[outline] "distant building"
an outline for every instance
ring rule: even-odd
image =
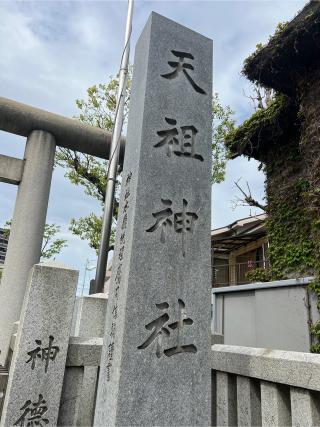
[[[5,259],[6,253],[7,251],[8,239],[5,235],[4,230],[0,228],[0,269],[2,264],[3,266]]]
[[[215,287],[235,285],[239,285],[249,283],[246,276],[249,271],[255,268],[266,268],[268,265],[267,253],[268,243],[265,226],[266,214],[262,214],[251,217],[240,219],[227,226],[212,230],[211,235],[212,254],[213,276],[213,286]]]

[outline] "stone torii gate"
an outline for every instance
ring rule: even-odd
[[[74,119],[68,118],[26,105],[0,96],[0,130],[26,137],[27,141],[23,160],[0,155],[0,181],[19,186],[14,211],[3,276],[0,286],[0,299],[1,303],[0,318],[0,365],[6,365],[13,324],[19,319],[29,272],[33,265],[39,262],[51,183],[56,145],[108,160],[111,142],[111,134],[102,129],[85,125]],[[124,140],[121,140],[120,163],[124,160]]]

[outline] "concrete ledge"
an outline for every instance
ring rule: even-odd
[[[304,286],[310,283],[314,278],[312,277],[303,277],[305,278],[289,279],[276,281],[266,282],[257,282],[252,284],[242,285],[230,286],[215,288],[212,289],[212,294],[226,293],[233,292],[246,291],[250,291],[262,289],[276,288],[281,287],[300,286]]]
[[[0,130],[23,136],[28,137],[33,130],[42,130],[51,133],[55,138],[57,145],[66,148],[105,159],[109,159],[109,154],[111,142],[111,134],[105,130],[99,128],[86,125],[75,119],[71,119],[2,97],[0,97]],[[120,163],[123,163],[124,151],[124,139],[122,139],[120,150]]]
[[[68,351],[67,355],[66,366],[70,367],[71,366],[75,367],[84,366],[100,366],[100,362],[103,339],[101,338],[92,338],[74,337],[70,337]]]
[[[221,345],[217,344],[212,346],[211,363],[211,368],[214,370],[258,379],[312,390],[320,391],[320,355],[315,354],[257,348],[253,348],[237,346]]]
[[[15,158],[3,155],[0,154],[0,182],[3,182],[11,184],[18,185],[22,178],[23,171],[24,165],[24,161],[20,159]]]
[[[216,333],[211,335],[211,345],[220,344],[224,344],[224,335]]]

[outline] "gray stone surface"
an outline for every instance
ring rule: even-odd
[[[84,426],[92,426],[94,419],[95,403],[99,368],[94,366],[86,366],[84,369],[83,382],[83,386],[81,390],[81,398],[80,402],[79,415],[77,425]]]
[[[103,339],[99,338],[70,337],[67,359],[59,412],[58,423],[59,426],[88,426],[93,424],[97,383]]]
[[[260,390],[260,386],[259,382],[249,378],[241,376],[237,376],[236,380],[237,382],[237,426],[257,426],[261,425],[261,413]]]
[[[211,363],[212,369],[267,381],[299,387],[317,391],[320,391],[320,355],[316,354],[296,352],[291,352],[279,350],[263,349],[236,346],[222,345],[217,344],[212,346]]]
[[[106,294],[100,293],[102,294],[95,294],[88,296],[77,297],[74,315],[72,333],[74,336],[89,337],[103,337],[107,305],[108,300]]]
[[[66,367],[62,391],[57,426],[76,426],[79,419],[80,408],[79,389],[81,394],[83,380],[84,368],[83,366],[73,367],[75,366]]]
[[[212,335],[211,336],[211,343],[212,345],[217,344],[223,344],[224,342],[224,336],[219,334],[214,334]]]
[[[11,338],[10,343],[10,349],[12,353],[14,351],[15,343],[17,335],[19,325],[19,321],[18,321],[13,324],[13,329]]]
[[[83,124],[78,120],[65,117],[6,98],[0,96],[0,129],[7,132],[23,136],[28,137],[34,129],[40,129],[54,135],[57,145],[74,150],[105,159],[109,159],[109,155],[111,140],[111,134],[104,129]],[[122,162],[125,148],[125,142],[122,138],[120,152],[120,162]]]
[[[69,348],[67,360],[67,366],[83,366],[81,373],[81,382],[78,378],[79,374],[79,370],[68,367],[64,380],[64,386],[62,394],[59,416],[59,425],[70,425],[85,426],[92,425],[93,421],[95,404],[96,391],[100,361],[102,344],[103,340],[106,312],[108,299],[106,294],[101,293],[77,298],[74,314],[72,333],[77,336],[70,338]],[[71,393],[70,388],[73,388],[73,383],[77,384]],[[75,378],[71,378],[74,374]]]
[[[216,402],[217,395],[216,392],[216,371],[211,370],[211,426],[216,426]]]
[[[67,360],[67,367],[61,399],[58,425],[65,426],[73,425],[80,426],[85,426],[92,425],[94,415],[96,391],[101,354],[107,305],[108,300],[107,295],[102,293],[88,296],[78,297],[76,301],[73,319],[72,332],[76,336],[70,338]]]
[[[95,403],[97,380],[97,375],[98,367],[88,366],[84,367],[81,366],[77,367],[67,367],[65,373],[60,405],[58,421],[58,426],[92,426],[93,422]]]
[[[55,152],[55,141],[52,135],[42,131],[33,131],[29,137],[26,146],[24,158],[25,162],[23,177],[18,190],[7,251],[4,271],[0,286],[0,299],[1,303],[0,318],[0,365],[4,365],[7,358],[14,322],[19,320],[29,272],[33,265],[39,262],[51,183],[52,171]]]
[[[64,374],[78,274],[75,270],[43,264],[39,264],[34,266],[31,272],[21,315],[15,347],[10,369],[9,378],[1,422],[1,426],[26,425],[34,415],[42,418],[43,424],[56,426]]]
[[[261,408],[262,426],[268,427],[277,426],[291,426],[290,399],[289,392],[288,388],[286,389],[281,385],[268,382],[262,380],[260,385],[261,389]]]
[[[228,374],[224,372],[216,372],[216,426],[237,426],[237,396],[236,377],[232,375]]]
[[[69,345],[66,363],[67,366],[100,366],[101,351],[103,342],[103,338],[92,338],[74,337],[70,337]]]
[[[320,426],[320,408],[319,393],[314,393],[308,390],[303,389],[299,388],[291,387],[290,390],[291,407],[292,417],[292,425],[294,426],[305,427]]]
[[[210,424],[210,312],[211,262],[210,256],[211,150],[212,41],[153,12],[136,46],[133,83],[116,246],[98,391],[95,421],[95,425],[184,426],[204,426]],[[178,69],[169,63],[181,61]],[[178,58],[179,52],[185,52],[184,60]],[[182,69],[182,62],[190,65]]]
[[[16,185],[20,183],[22,176],[24,165],[23,160],[3,155],[0,155],[0,182],[3,182]]]
[[[1,421],[1,417],[4,400],[5,392],[7,384],[8,378],[8,372],[7,370],[2,368],[0,371],[0,419]]]

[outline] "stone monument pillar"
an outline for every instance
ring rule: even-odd
[[[137,44],[135,56],[133,84],[117,234],[116,249],[114,260],[96,406],[95,425],[144,426],[210,426],[210,302],[211,274],[210,244],[211,170],[211,144],[212,40],[157,14],[152,13]]]

